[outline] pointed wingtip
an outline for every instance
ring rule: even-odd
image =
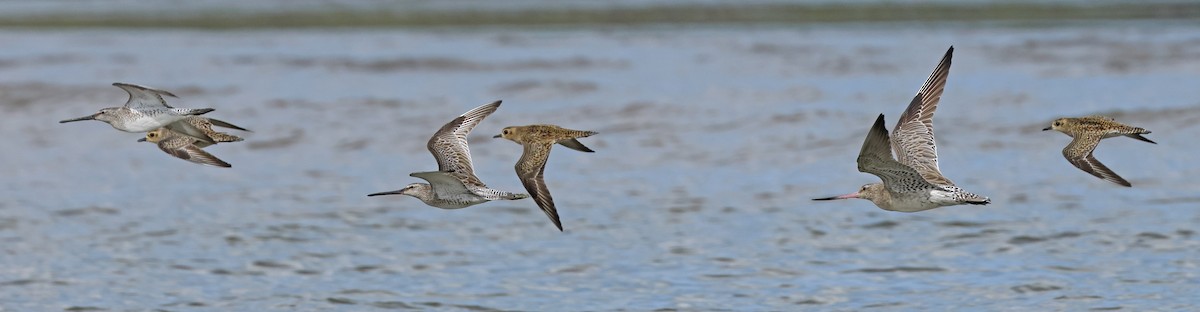
[[[864,157],[871,158],[886,159],[891,158],[891,151],[888,131],[885,125],[885,118],[883,114],[880,114],[873,125],[865,136],[862,146],[859,153],[859,158],[858,162],[861,170]]]
[[[1153,144],[1157,144],[1156,142],[1145,137],[1140,134],[1133,134],[1129,135],[1126,135],[1129,137],[1138,140],[1146,142]],[[1142,134],[1148,134],[1149,132],[1148,130],[1147,132]]]
[[[119,82],[115,82],[111,84],[128,92],[133,92],[125,87],[128,87],[144,91],[149,91],[161,95],[178,98],[176,95],[168,91],[153,88],[142,85],[127,83]]]

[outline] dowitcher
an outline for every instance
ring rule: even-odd
[[[174,123],[190,115],[201,115],[215,110],[211,108],[196,109],[171,107],[165,101],[164,96],[177,97],[168,91],[155,89],[143,86],[118,82],[112,84],[130,94],[125,106],[104,108],[95,113],[87,116],[59,121],[63,123],[86,120],[98,120],[109,124],[114,128],[121,131],[137,133],[148,132],[159,128],[166,127],[173,131],[195,137],[200,140],[214,144],[214,140],[203,135],[203,131],[193,127],[188,123]]]
[[[412,173],[410,176],[423,179],[430,183],[412,183],[399,190],[386,192],[372,193],[367,196],[390,195],[408,195],[414,197],[431,206],[446,209],[458,209],[495,200],[515,200],[527,198],[526,194],[513,193],[496,190],[487,187],[474,173],[467,137],[471,130],[485,118],[497,110],[502,101],[496,101],[472,109],[441,127],[428,141],[427,147],[438,163],[438,171]]]
[[[884,182],[863,185],[858,192],[839,196],[814,199],[823,200],[858,198],[870,200],[877,206],[886,210],[904,212],[916,212],[946,206],[966,204],[984,205],[990,203],[990,199],[963,190],[941,174],[937,161],[937,150],[934,138],[932,119],[947,80],[953,52],[951,47],[901,116],[890,138],[884,124],[884,117],[881,113],[865,139],[857,160],[858,170],[878,176]],[[896,158],[891,155],[894,149]]]
[[[1077,118],[1060,118],[1054,121],[1051,126],[1043,129],[1043,131],[1056,130],[1068,135],[1074,139],[1061,151],[1065,158],[1076,167],[1096,177],[1130,188],[1131,184],[1100,162],[1093,156],[1093,152],[1102,139],[1123,136],[1154,144],[1158,144],[1140,134],[1148,134],[1152,132],[1142,128],[1130,126],[1117,122],[1113,118],[1102,116],[1089,116]]]
[[[543,174],[552,146],[556,143],[572,149],[584,152],[595,152],[576,139],[597,134],[597,132],[568,129],[553,125],[528,125],[526,126],[516,126],[503,128],[501,133],[493,138],[504,138],[523,145],[524,149],[522,154],[515,166],[516,173],[526,189],[533,197],[537,204],[551,220],[559,230],[564,230],[551,195],[544,180]]]

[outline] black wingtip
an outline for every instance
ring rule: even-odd
[[[1157,143],[1145,137],[1140,134],[1131,134],[1126,136],[1135,139],[1153,144],[1157,144]],[[1149,132],[1144,133],[1148,135]]]
[[[215,110],[216,109],[210,108],[202,108],[200,109],[196,109],[188,113],[187,115],[202,115],[206,114]]]

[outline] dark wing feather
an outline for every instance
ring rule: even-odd
[[[531,143],[524,145],[524,152],[515,167],[516,172],[522,184],[537,204],[560,231],[564,231],[552,197],[544,180],[543,174],[552,145],[550,144],[543,144]]]
[[[174,137],[159,142],[158,147],[165,152],[179,158],[195,163],[227,168],[231,167],[230,164],[208,153],[202,149],[190,143],[195,141],[188,137]]]
[[[888,190],[894,193],[903,193],[925,189],[942,189],[926,181],[913,169],[892,159],[887,129],[884,123],[884,117],[881,113],[867,135],[857,160],[859,172],[869,173],[878,176]]]
[[[947,80],[953,53],[953,47],[951,47],[928,78],[899,119],[893,131],[891,141],[898,162],[913,168],[926,180],[932,183],[940,185],[954,185],[951,181],[944,177],[940,172],[932,120]]]
[[[1093,155],[1093,151],[1098,144],[1100,139],[1099,137],[1089,137],[1075,138],[1063,151],[1064,157],[1073,165],[1081,170],[1099,178],[1127,187],[1131,187],[1131,183],[1121,177],[1097,160]]]
[[[234,129],[244,131],[251,132],[250,130],[240,127],[224,121],[213,118],[208,118],[208,119],[211,123],[213,125],[226,128]]]
[[[595,151],[584,145],[575,138],[570,139],[566,139],[558,141],[557,143],[564,146],[578,151],[584,152],[588,152],[590,153]]]
[[[430,139],[427,144],[427,148],[433,155],[437,162],[439,167],[438,171],[458,173],[469,179],[467,183],[483,185],[475,175],[473,171],[473,165],[467,140],[467,136],[473,128],[500,106],[501,102],[497,101],[475,108],[449,122],[439,129]]]

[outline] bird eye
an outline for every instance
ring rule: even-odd
[[[504,131],[503,129],[503,134],[509,134],[509,130],[505,129]]]
[[[147,137],[152,138],[156,137],[157,134],[155,133],[149,133],[148,132]]]
[[[1059,121],[1057,121],[1052,125],[1057,126],[1061,126],[1061,122]]]

